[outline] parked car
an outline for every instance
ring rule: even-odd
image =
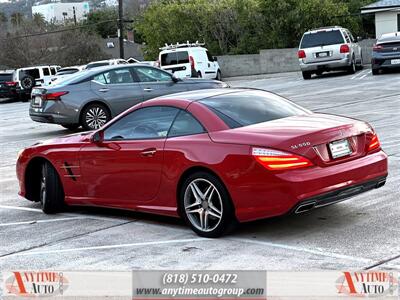
[[[13,78],[12,80],[15,84],[18,97],[22,100],[26,100],[30,98],[31,92],[33,87],[38,86],[43,86],[48,85],[51,80],[51,77],[56,74],[57,70],[60,69],[60,66],[36,66],[30,67],[16,69],[13,74]]]
[[[18,181],[20,185],[20,195],[32,201],[41,202],[44,213],[54,213],[62,210],[64,204],[123,208],[184,218],[197,234],[207,237],[218,237],[231,227],[236,221],[243,222],[292,213],[299,213],[339,202],[361,193],[382,187],[385,183],[388,172],[387,156],[381,149],[377,135],[369,124],[362,121],[329,114],[313,113],[273,93],[249,89],[212,89],[165,96],[136,105],[97,131],[71,135],[36,144],[20,152],[17,163]]]
[[[372,58],[371,62],[373,75],[378,75],[381,70],[387,69],[400,68],[400,32],[383,34],[373,47]]]
[[[302,74],[304,79],[310,79],[313,74],[321,75],[324,71],[341,70],[346,70],[351,74],[355,74],[357,67],[362,68],[363,63],[362,50],[358,43],[359,38],[355,39],[349,30],[345,28],[337,26],[314,29],[306,32],[305,31],[300,43],[298,53],[298,57]]]
[[[90,69],[98,67],[113,65],[129,64],[126,60],[122,59],[111,59],[109,60],[105,60],[92,62],[86,65],[85,69]]]
[[[13,81],[13,71],[0,71],[0,98],[17,98],[18,96],[16,89],[16,82]]]
[[[74,74],[81,71],[85,69],[85,66],[74,66],[70,67],[67,67],[59,69],[55,75],[55,76],[52,77],[50,83],[49,81],[49,85],[52,84],[52,85],[56,84],[56,81],[60,81],[68,77],[72,74]]]
[[[183,80],[177,79],[167,72],[157,68],[140,64],[110,66],[83,71],[64,80],[55,86],[33,89],[30,111],[30,116],[33,121],[59,124],[70,129],[75,129],[82,125],[85,130],[97,129],[128,108],[136,104],[152,98],[167,94],[198,89],[228,87],[225,83],[212,80],[188,79]]]
[[[185,78],[196,77],[201,78],[221,80],[221,71],[216,57],[213,57],[206,48],[202,47],[205,44],[200,44],[196,42],[192,44],[188,43],[184,44],[167,45],[164,47],[160,48],[161,52],[159,54],[159,66],[163,69],[172,73],[178,78]]]

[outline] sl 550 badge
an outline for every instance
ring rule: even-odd
[[[305,142],[290,146],[292,147],[290,148],[294,150],[296,149],[303,148],[301,147],[306,147],[311,145],[311,143],[307,141],[308,142]]]

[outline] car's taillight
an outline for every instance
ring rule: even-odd
[[[298,53],[298,57],[299,59],[306,58],[306,54],[304,50],[299,50]]]
[[[195,62],[193,57],[191,56],[189,56],[189,59],[191,66],[192,69],[195,69]]]
[[[8,86],[16,86],[17,84],[17,82],[11,81],[7,82],[4,83]]]
[[[376,133],[374,133],[372,137],[367,146],[367,152],[369,152],[380,148],[380,143]]]
[[[302,168],[313,166],[312,162],[310,162],[307,158],[297,155],[290,153],[272,149],[264,148],[252,148],[252,154],[256,161],[269,170],[286,170]]]
[[[348,45],[346,44],[344,44],[340,46],[340,53],[349,53],[350,51],[350,49]]]
[[[383,46],[381,45],[375,45],[377,44],[373,45],[373,51],[377,51],[378,52],[382,50],[383,50]]]
[[[60,97],[65,95],[69,93],[70,92],[64,91],[62,92],[57,92],[45,94],[42,96],[43,100],[47,100],[56,101],[61,100]]]

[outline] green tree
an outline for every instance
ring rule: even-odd
[[[24,15],[18,12],[16,12],[11,15],[11,21],[12,25],[16,26],[17,27],[21,26],[24,20]]]
[[[118,28],[117,26],[118,14],[115,8],[107,8],[105,9],[97,10],[89,13],[86,19],[83,24],[86,25],[90,25],[87,30],[90,32],[95,33],[101,36],[102,38],[113,37],[117,36],[117,32]]]
[[[39,27],[41,28],[45,26],[46,22],[43,15],[39,13],[36,13],[32,15],[32,19],[34,24]]]
[[[5,13],[0,11],[0,23],[7,23],[8,21],[8,19]]]

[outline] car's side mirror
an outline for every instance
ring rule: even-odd
[[[213,58],[213,61],[216,61],[214,62],[218,61],[217,57],[215,55]]]
[[[175,84],[176,83],[179,81],[181,80],[173,75],[172,76],[172,80]]]
[[[104,139],[104,132],[101,130],[96,131],[93,135],[92,134],[91,140],[93,143],[99,145],[103,143]]]

